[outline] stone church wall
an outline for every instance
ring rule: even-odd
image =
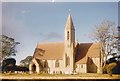
[[[100,67],[99,69],[100,63],[100,58],[92,58],[92,59],[94,63],[97,67],[97,73],[99,73]]]
[[[90,73],[99,73],[99,63],[100,59],[98,58],[93,58],[89,57],[88,59],[87,66],[88,64],[87,68],[87,72]]]
[[[76,72],[79,73],[87,73],[87,65],[85,64],[76,64]]]
[[[49,71],[50,74],[58,74],[62,73],[63,69],[63,60],[58,60],[59,62],[59,67],[55,67],[55,64],[56,60],[46,60],[48,61]]]

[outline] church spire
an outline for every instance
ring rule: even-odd
[[[66,24],[65,31],[65,38],[66,44],[70,45],[75,42],[75,31],[74,26],[71,15],[69,14]]]
[[[65,44],[64,51],[65,52],[63,56],[64,56],[64,66],[67,70],[69,67],[69,72],[73,72],[75,68],[74,69],[75,65],[74,67],[75,63],[75,61],[74,56],[75,58],[74,51],[75,46],[74,48],[75,44],[75,31],[72,19],[71,15],[69,14],[66,25],[65,30],[65,41],[64,46]]]
[[[74,30],[74,26],[71,15],[69,14],[66,24],[66,29],[70,29]]]

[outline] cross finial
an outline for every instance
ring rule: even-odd
[[[69,15],[71,11],[71,10],[70,8],[69,11]]]

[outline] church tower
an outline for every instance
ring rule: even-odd
[[[64,52],[64,56],[63,54],[64,58],[63,56],[64,60],[64,63],[65,71],[69,72],[73,72],[74,70],[75,63],[75,59],[73,58],[75,58],[74,51],[75,37],[75,31],[72,19],[71,15],[69,14],[66,25],[65,30],[65,39],[64,46],[65,44]]]

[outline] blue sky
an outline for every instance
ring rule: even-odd
[[[3,2],[118,2],[120,0],[0,0]]]
[[[116,2],[100,2],[102,3],[96,2],[70,2],[51,3],[49,2],[44,3],[42,2],[29,2],[27,3],[23,2],[19,3],[7,2],[6,3],[2,3],[2,30],[3,34],[8,35],[6,36],[13,37],[17,42],[18,40],[21,44],[17,46],[17,50],[18,50],[16,58],[18,64],[19,62],[19,61],[29,55],[33,55],[37,43],[48,42],[63,42],[64,40],[64,30],[67,19],[69,12],[68,10],[71,9],[71,13],[74,25],[75,25],[76,37],[76,41],[77,39],[80,43],[83,42],[92,42],[90,35],[93,31],[94,26],[99,24],[104,20],[110,20],[116,23],[117,26],[118,22],[118,3]]]

